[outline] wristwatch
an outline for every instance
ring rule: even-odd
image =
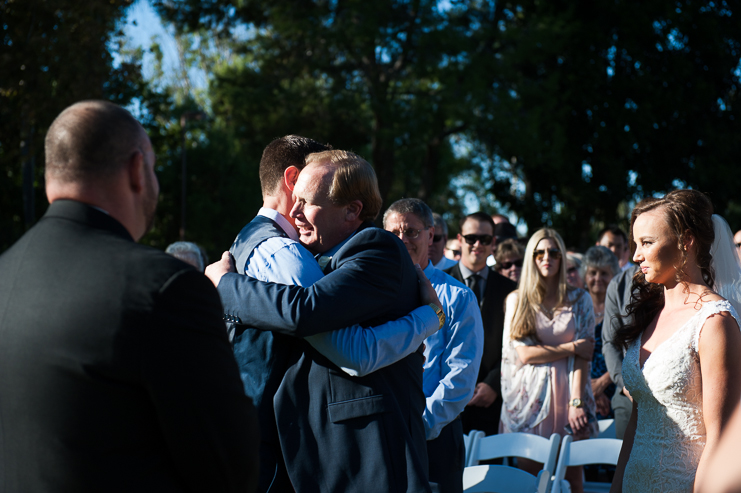
[[[569,401],[569,405],[573,407],[578,408],[582,407],[584,403],[583,402],[580,398],[574,398]]]
[[[445,322],[446,318],[444,311],[437,305],[433,303],[431,303],[427,305],[430,306],[435,312],[438,317],[439,321],[439,328],[440,330],[443,326]]]

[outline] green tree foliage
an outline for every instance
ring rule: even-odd
[[[738,94],[741,25],[727,3],[704,0],[585,2],[526,0],[517,2],[459,1],[266,1],[258,0],[199,2],[192,0],[156,1],[163,15],[187,29],[209,29],[225,37],[238,25],[247,25],[251,35],[239,47],[243,62],[218,73],[213,89],[217,111],[235,119],[245,129],[275,128],[275,135],[299,128],[341,147],[352,147],[369,156],[377,171],[384,196],[392,200],[402,195],[421,196],[437,208],[449,208],[456,191],[449,189],[450,177],[472,169],[468,182],[487,191],[523,218],[531,229],[550,223],[562,231],[570,244],[586,246],[594,229],[607,222],[626,222],[626,213],[634,200],[684,184],[708,191],[721,212],[734,215],[733,186],[739,179]]]
[[[0,252],[11,245],[47,208],[43,185],[43,139],[48,127],[61,110],[73,102],[85,99],[102,98],[126,104],[138,90],[139,66],[127,62],[114,69],[109,48],[121,34],[114,29],[130,0],[85,1],[77,0],[8,0],[0,3],[0,27],[2,39],[0,46]],[[29,199],[24,212],[23,181],[27,182],[26,194],[34,192],[33,202]],[[24,165],[27,172],[25,179],[22,172]]]
[[[738,137],[741,107],[737,102],[741,72],[741,12],[732,12],[727,2],[686,0],[646,2],[629,1],[603,2],[530,1],[501,3],[501,15],[493,19],[501,34],[491,45],[493,53],[488,70],[499,74],[484,114],[491,117],[479,120],[470,139],[485,144],[500,173],[492,188],[498,199],[512,206],[533,228],[549,222],[563,232],[569,243],[587,246],[590,229],[604,222],[626,222],[629,202],[641,197],[687,184],[710,194],[719,212],[734,215],[735,187],[741,180],[741,141]],[[518,186],[511,186],[514,176]]]
[[[187,168],[186,181],[186,239],[204,247],[213,261],[229,247],[240,230],[256,213],[262,203],[260,188],[257,173],[261,150],[244,144],[231,126],[216,118],[186,122],[185,132]],[[156,169],[160,187],[159,203],[153,229],[142,239],[142,243],[164,250],[168,244],[178,240],[181,222],[182,136],[181,115],[200,111],[191,99],[180,104],[174,103],[172,93],[148,90],[142,96],[143,111],[139,117],[150,137],[156,157]]]
[[[449,138],[465,128],[465,117],[470,111],[470,78],[463,69],[468,65],[466,54],[470,49],[470,26],[460,9],[442,10],[436,1],[397,2],[329,1],[308,2],[251,0],[238,3],[230,8],[223,2],[155,2],[163,14],[178,26],[194,30],[210,28],[223,35],[238,25],[248,26],[249,36],[237,46],[242,60],[217,72],[212,91],[214,114],[230,121],[240,133],[250,133],[263,145],[275,137],[289,133],[300,133],[329,143],[338,148],[352,149],[367,157],[375,167],[386,203],[402,196],[419,196],[429,201],[433,207],[448,207],[449,178],[463,167],[453,154]]]
[[[453,220],[462,212],[457,186],[465,185],[483,200],[494,198],[524,219],[531,231],[547,224],[557,227],[570,245],[586,247],[603,222],[625,222],[631,204],[642,197],[684,185],[707,191],[734,227],[741,224],[741,203],[734,188],[741,182],[738,96],[741,72],[741,13],[727,0],[587,1],[387,0],[152,0],[153,5],[179,32],[181,68],[175,82],[139,84],[136,63],[113,70],[109,51],[116,36],[115,23],[127,2],[32,1],[3,3],[0,7],[4,40],[0,57],[0,207],[2,248],[23,231],[21,164],[34,155],[42,163],[41,139],[52,118],[70,102],[89,97],[108,97],[126,104],[137,93],[142,118],[156,148],[162,193],[156,227],[144,240],[160,248],[177,239],[180,213],[181,114],[190,111],[206,111],[209,119],[187,124],[188,237],[218,254],[260,206],[257,164],[266,143],[288,133],[301,134],[363,155],[374,163],[386,204],[402,196],[419,196]],[[187,82],[189,67],[201,68],[208,76],[208,89],[197,91]],[[36,186],[42,185],[37,164]]]
[[[143,88],[138,99],[137,116],[150,137],[156,157],[156,169],[160,186],[160,195],[154,227],[140,242],[161,249],[180,238],[181,211],[182,158],[185,151],[187,164],[186,183],[186,218],[185,239],[203,246],[213,260],[232,244],[237,233],[256,213],[263,202],[258,179],[258,166],[264,142],[257,143],[227,119],[207,115],[212,101],[206,89],[198,87],[190,80],[195,69],[209,75],[215,65],[232,63],[227,50],[218,43],[211,42],[207,37],[194,34],[181,34],[174,36],[180,64],[168,73],[164,71],[162,49],[157,41],[149,48],[154,57],[153,76]]]

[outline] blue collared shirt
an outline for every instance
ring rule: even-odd
[[[354,376],[362,376],[394,363],[403,357],[415,351],[429,335],[437,331],[439,324],[437,316],[432,308],[423,305],[402,318],[376,327],[366,328],[356,325],[344,329],[315,335],[305,338],[313,347],[348,374]],[[298,243],[298,236],[292,225],[277,211],[267,208],[261,208],[258,214],[273,220],[285,231],[289,238],[281,237],[270,238],[257,246],[246,263],[244,274],[259,280],[289,285],[310,286],[323,277],[322,271],[311,253]],[[324,255],[332,255],[346,242],[342,242]]]
[[[469,288],[452,277],[437,269],[429,261],[424,273],[430,280],[445,310],[446,322],[442,329],[425,340],[425,353],[426,361],[424,366],[423,387],[426,398],[426,407],[423,415],[427,440],[435,439],[442,429],[460,414],[473,395],[483,351],[483,323],[475,295]]]

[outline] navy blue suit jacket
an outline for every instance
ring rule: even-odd
[[[352,377],[343,372],[312,348],[308,347],[299,361],[290,367],[276,394],[274,401],[279,436],[287,469],[297,492],[428,492],[426,443],[422,416],[425,404],[422,382],[423,355],[418,351],[394,364],[363,377]],[[325,272],[329,275],[307,288],[259,282],[246,276],[231,274],[222,277],[218,287],[225,307],[225,318],[260,328],[302,337],[355,324],[374,326],[402,317],[420,305],[416,272],[404,244],[393,235],[366,223],[333,257]]]
[[[291,487],[284,465],[275,420],[273,398],[291,362],[295,362],[303,352],[304,341],[287,335],[260,330],[246,325],[229,324],[230,338],[246,394],[252,399],[257,409],[261,433],[259,478],[257,493],[290,491]],[[230,250],[235,259],[238,272],[244,273],[246,264],[257,247],[269,238],[288,236],[277,223],[266,217],[258,215],[241,230]]]

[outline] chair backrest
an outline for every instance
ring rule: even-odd
[[[504,433],[480,438],[473,448],[471,456],[467,465],[471,466],[477,465],[479,461],[497,458],[512,457],[520,457],[543,463],[545,469],[551,471],[555,469],[560,438],[559,434],[552,434],[549,440],[540,436],[526,433]]]
[[[614,419],[604,419],[598,421],[599,431],[598,438],[610,438],[615,439],[616,435],[615,424]]]
[[[464,435],[465,457],[464,465],[469,465],[473,451],[476,446],[478,441],[486,435],[483,431],[475,430],[471,430],[468,435]]]
[[[507,466],[497,465],[478,465],[465,468],[463,478],[464,493],[543,493],[547,491],[550,479],[550,472],[546,470],[540,471],[537,477],[519,469]]]
[[[590,464],[604,464],[617,465],[621,447],[622,447],[622,440],[603,438],[590,439],[574,442],[572,437],[567,435],[562,441],[561,450],[554,478],[554,482],[551,493],[561,493],[564,489],[566,468],[572,466],[580,466]]]

